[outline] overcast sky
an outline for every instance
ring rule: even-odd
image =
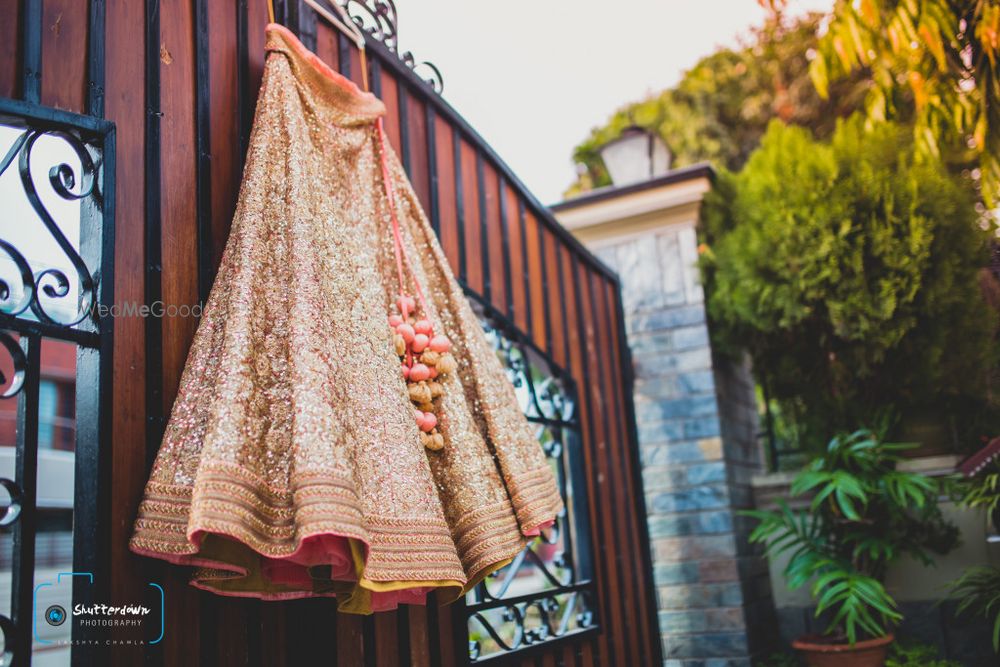
[[[686,69],[719,46],[736,44],[751,26],[762,23],[764,13],[755,0],[536,0],[485,1],[481,0],[397,0],[400,50],[412,50],[418,60],[431,60],[441,69],[445,83],[445,98],[476,128],[544,204],[555,203],[574,177],[571,149],[622,105],[675,84]],[[832,0],[789,0],[792,12],[830,8]]]

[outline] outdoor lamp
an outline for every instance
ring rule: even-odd
[[[647,180],[666,173],[670,168],[671,155],[668,148],[659,135],[637,126],[630,126],[624,130],[618,138],[604,145],[600,150],[601,157],[615,186],[622,186]]]

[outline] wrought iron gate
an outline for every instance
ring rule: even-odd
[[[584,633],[597,632],[596,599],[586,493],[580,424],[577,412],[577,393],[573,379],[509,320],[474,293],[469,294],[490,341],[504,365],[526,417],[532,425],[557,478],[566,509],[550,530],[543,531],[508,565],[487,577],[469,593],[464,609],[469,661],[474,663],[525,652],[562,640],[580,638]]]
[[[115,152],[114,124],[102,120],[15,101],[0,99],[0,259],[0,346],[5,357],[0,375],[1,401],[16,401],[14,479],[0,479],[10,498],[0,523],[5,545],[12,549],[10,616],[0,616],[4,645],[3,664],[30,665],[33,646],[57,643],[40,635],[39,624],[70,629],[74,640],[85,642],[89,631],[74,626],[70,612],[62,603],[36,609],[40,590],[59,583],[72,582],[72,602],[102,599],[107,585],[105,574],[107,527],[109,520],[107,455],[110,433],[111,327]],[[71,514],[56,524],[72,530],[72,567],[57,566],[56,582],[45,581],[36,570],[36,536],[50,522],[47,509],[39,505],[38,489],[48,483],[39,472],[40,429],[51,425],[40,419],[43,347],[53,342],[75,346],[75,436]],[[86,656],[89,650],[81,645],[76,654]],[[59,208],[59,200],[71,205]]]

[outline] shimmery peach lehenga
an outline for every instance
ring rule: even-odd
[[[196,567],[192,584],[219,594],[277,599],[336,595],[340,610],[365,613],[423,601],[428,590],[441,589],[452,599],[510,560],[563,509],[557,486],[502,368],[453,275],[396,157],[378,146],[383,103],[328,68],[284,28],[272,24],[267,31],[268,56],[238,204],[226,250],[190,352],[173,410],[139,510],[130,547],[138,553]],[[444,447],[436,452],[424,447],[387,319],[399,291],[391,219],[396,219],[414,283],[423,287],[426,315],[449,337],[458,370],[438,379],[444,390],[433,402]],[[386,191],[396,193],[393,211]]]

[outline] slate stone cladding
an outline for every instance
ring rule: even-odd
[[[713,354],[697,263],[697,238],[694,224],[659,228],[642,235],[591,249],[621,276],[629,343],[635,368],[635,403],[665,667],[750,667],[751,656],[768,652],[776,624],[765,562],[745,547],[748,522],[736,513],[752,505],[751,476],[762,469],[753,383],[748,364]]]

